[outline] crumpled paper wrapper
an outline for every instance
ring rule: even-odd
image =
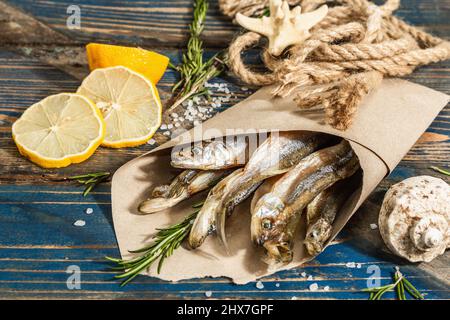
[[[338,131],[324,123],[323,110],[299,110],[290,98],[271,98],[271,87],[262,88],[246,99],[195,128],[160,146],[154,150],[127,163],[117,170],[112,179],[112,211],[115,230],[120,251],[123,258],[133,257],[128,251],[140,248],[149,242],[156,229],[181,221],[183,217],[192,211],[191,205],[205,197],[207,193],[202,193],[170,209],[152,215],[140,215],[137,211],[138,204],[145,199],[155,186],[169,182],[173,176],[173,170],[170,166],[170,148],[182,142],[219,137],[227,135],[227,129],[281,130],[279,131],[302,130],[322,132],[342,137],[349,141],[359,158],[363,174],[361,188],[351,198],[340,212],[334,224],[331,241],[379,183],[401,160],[449,100],[447,95],[413,83],[396,79],[384,80],[380,88],[365,99],[357,113],[354,123],[347,131]],[[191,251],[187,246],[178,248],[171,257],[165,260],[161,273],[156,273],[156,263],[145,274],[172,281],[205,277],[227,277],[239,284],[243,284],[278,271],[295,267],[314,258],[307,255],[301,240],[305,230],[300,231],[294,250],[294,260],[289,264],[279,268],[269,269],[265,263],[261,261],[261,249],[255,247],[250,240],[250,198],[236,209],[232,216],[227,220],[227,231],[231,253],[227,254],[215,236],[210,236],[201,247]],[[255,194],[255,198],[261,193],[262,188]]]

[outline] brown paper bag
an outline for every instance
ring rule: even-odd
[[[150,240],[156,229],[179,221],[190,212],[192,203],[204,198],[206,193],[201,194],[170,209],[151,215],[138,215],[137,210],[138,205],[156,185],[167,183],[170,170],[170,148],[182,142],[213,138],[227,135],[227,129],[288,130],[305,130],[329,133],[349,140],[360,161],[363,174],[362,187],[339,213],[334,225],[331,241],[379,183],[399,162],[426,129],[449,100],[448,96],[425,87],[401,80],[384,80],[379,89],[367,97],[359,109],[353,125],[346,132],[338,131],[324,124],[322,111],[299,110],[290,98],[280,99],[272,99],[270,95],[271,87],[262,88],[250,97],[207,121],[201,126],[183,134],[152,151],[129,162],[116,171],[112,181],[112,211],[115,230],[122,258],[131,258],[128,251],[140,248]],[[190,278],[223,276],[231,278],[235,283],[243,284],[273,273],[281,269],[269,270],[260,258],[261,252],[250,242],[250,218],[249,209],[250,199],[239,206],[227,221],[227,231],[230,249],[230,255],[225,252],[214,236],[210,236],[200,248],[195,250],[181,247],[169,258],[165,261],[161,273],[157,274],[154,264],[147,274],[163,279],[175,281]],[[302,243],[299,238],[294,249],[294,261],[282,269],[292,268],[312,259],[304,252]]]

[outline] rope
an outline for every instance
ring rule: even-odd
[[[326,122],[336,128],[344,130],[350,126],[358,106],[365,96],[379,85],[383,77],[399,77],[409,75],[419,66],[450,59],[450,43],[422,31],[393,16],[393,12],[400,6],[400,0],[387,0],[383,5],[378,6],[366,0],[334,0],[337,6],[330,8],[327,16],[311,30],[311,37],[301,44],[290,47],[280,58],[271,56],[267,51],[263,52],[262,57],[268,72],[262,73],[249,69],[242,60],[242,53],[260,43],[262,36],[253,32],[248,32],[238,36],[229,46],[229,65],[231,70],[246,83],[261,86],[276,84],[273,96],[283,96],[294,95],[296,104],[302,108],[310,108],[322,105],[325,110]],[[219,0],[220,9],[231,18],[238,12],[248,15],[260,15],[268,5],[268,0]],[[301,5],[303,11],[308,12],[328,2],[327,0],[289,0],[290,5]]]

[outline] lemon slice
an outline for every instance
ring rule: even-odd
[[[13,138],[21,154],[40,166],[47,168],[58,168],[81,162],[89,158],[101,143],[105,133],[105,126],[99,109],[87,98],[77,94],[61,93],[46,98],[28,108],[18,120],[12,125],[12,132]]]
[[[140,145],[146,142],[150,139],[161,124],[162,112],[162,108],[157,90],[151,82],[139,74],[123,66],[112,67],[99,69],[94,70],[82,83],[77,92],[87,97],[96,103],[97,107],[102,111],[106,125],[106,134],[101,146],[114,148],[129,147]]]

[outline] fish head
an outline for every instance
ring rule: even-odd
[[[226,166],[229,162],[231,157],[231,152],[222,141],[213,141],[209,144],[197,143],[191,148],[190,146],[173,149],[171,155],[171,165],[180,168],[193,168],[205,170],[221,168]]]
[[[320,254],[323,250],[324,243],[328,240],[331,235],[332,229],[332,225],[326,220],[321,218],[308,228],[307,233],[305,239],[305,245],[308,252],[312,255]]]
[[[203,153],[203,148],[201,144],[198,143],[191,147],[190,145],[185,146],[181,146],[177,148],[173,147],[171,154],[171,162],[172,166],[181,168],[196,167],[202,163],[203,159],[202,157]]]
[[[284,204],[277,196],[270,193],[267,193],[259,199],[254,209],[254,214],[252,215],[251,226],[251,233],[252,239],[256,244],[261,245],[268,240],[273,238],[277,233],[277,219],[285,207]]]
[[[266,256],[265,261],[270,264],[281,262],[282,263],[288,262],[292,260],[291,240],[289,234],[289,229],[285,222],[285,219],[280,219],[281,215],[285,213],[285,205],[276,195],[269,193],[262,197],[256,204],[252,218],[251,229],[252,240],[257,244],[263,246],[266,250]]]

